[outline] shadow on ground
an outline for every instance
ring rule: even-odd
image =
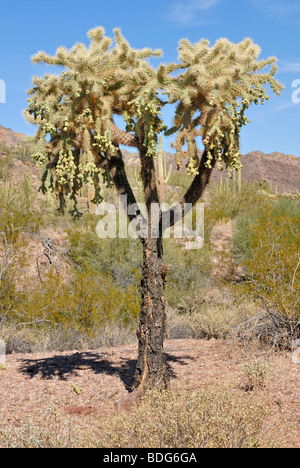
[[[89,368],[96,374],[100,374],[115,375],[119,377],[128,391],[131,391],[133,384],[136,365],[136,360],[128,358],[118,358],[118,363],[114,362],[105,355],[100,353],[84,352],[77,352],[71,355],[57,355],[50,357],[40,359],[36,358],[32,359],[23,359],[20,369],[21,373],[29,375],[32,378],[39,376],[43,379],[47,380],[55,378],[62,380],[68,380],[71,375],[77,375],[79,370],[83,368]],[[166,354],[166,361],[171,379],[176,379],[176,374],[169,364],[172,362],[181,365],[188,365],[188,360],[194,359],[189,356],[183,356],[179,357],[171,354]]]

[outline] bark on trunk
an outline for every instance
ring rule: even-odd
[[[165,278],[165,272],[162,260],[162,239],[152,239],[151,238],[143,240],[143,271],[141,284],[142,292],[142,302],[140,316],[140,321],[138,333],[138,344],[139,348],[134,387],[139,387],[143,389],[159,387],[160,388],[167,388],[169,384],[169,375],[163,350],[163,346],[166,330],[165,295],[164,296]]]
[[[163,264],[163,255],[162,236],[163,232],[162,219],[162,213],[159,214],[159,233],[158,238],[151,236],[151,207],[153,203],[159,203],[154,162],[152,157],[147,156],[147,148],[140,144],[139,149],[141,164],[141,172],[144,189],[145,200],[148,214],[148,235],[146,239],[141,239],[143,247],[143,263],[141,287],[142,302],[140,314],[140,320],[138,334],[138,357],[134,385],[136,389],[135,397],[145,390],[157,387],[162,388],[167,388],[169,384],[169,374],[163,350],[163,345],[166,332],[165,294],[165,282],[166,268]],[[97,155],[97,163],[99,167],[108,171],[111,175],[119,194],[127,195],[128,208],[136,202],[133,192],[128,181],[121,153],[119,148],[117,154],[109,158],[101,154]],[[179,204],[179,211],[183,213],[184,203],[195,204],[202,194],[209,181],[212,169],[208,169],[205,165],[207,154],[205,150],[200,163],[199,173],[195,178],[187,192]],[[175,223],[174,210],[171,208],[170,219],[171,226]],[[129,215],[130,220],[134,219],[138,214]],[[143,134],[140,140],[143,141]]]
[[[147,148],[141,145],[139,151],[141,166],[141,174],[144,187],[145,200],[148,216],[148,235],[146,239],[141,239],[143,247],[143,260],[141,290],[142,301],[140,315],[140,320],[138,334],[138,344],[139,348],[134,387],[138,387],[144,389],[158,387],[163,388],[167,388],[169,383],[169,378],[165,358],[163,351],[163,346],[166,330],[165,297],[164,293],[165,281],[165,277],[163,263],[163,246],[161,232],[156,238],[152,234],[151,228],[152,222],[152,208],[153,204],[159,204],[159,199],[157,187],[155,169],[153,157],[147,156]]]

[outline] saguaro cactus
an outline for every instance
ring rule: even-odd
[[[172,174],[173,168],[172,163],[167,171],[167,162],[166,157],[164,161],[163,158],[163,138],[164,137],[160,136],[159,141],[159,148],[157,156],[158,162],[158,175],[159,193],[160,201],[162,204],[165,200],[165,186],[169,181]]]
[[[219,194],[222,194],[223,192],[223,175],[221,172],[220,177],[218,191]]]
[[[137,189],[137,199],[139,202],[142,198],[143,194],[143,185],[140,174],[140,170],[137,168],[135,168],[134,171],[134,177]]]

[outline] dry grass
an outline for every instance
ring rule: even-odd
[[[166,392],[153,391],[145,395],[140,403],[130,415],[126,414],[117,415],[99,420],[99,426],[92,435],[77,419],[71,418],[67,419],[53,407],[44,416],[43,423],[37,423],[31,419],[19,427],[3,427],[0,421],[0,446],[10,448],[76,448],[80,447],[115,448],[251,448],[280,446],[281,441],[271,433],[266,439],[264,423],[269,412],[266,403],[255,396],[246,400],[230,387],[207,386],[201,390],[190,392],[186,390]],[[87,410],[81,412],[74,407],[70,414],[88,414]]]
[[[251,302],[236,304],[230,301],[221,303],[219,298],[217,302],[206,303],[196,305],[191,313],[187,312],[180,312],[169,308],[167,311],[167,334],[169,339],[185,339],[189,338],[204,339],[234,339],[238,338],[244,328],[244,323],[257,315],[257,308]],[[252,338],[248,333],[248,341],[251,342]]]
[[[103,347],[113,347],[135,342],[136,338],[134,327],[124,326],[121,324],[105,324],[97,327],[93,335],[86,333],[71,326],[67,327],[59,324],[51,324],[49,327],[45,326],[39,328],[37,323],[31,326],[25,324],[21,327],[16,324],[11,323],[3,325],[0,329],[0,339],[4,339],[6,346],[6,353],[9,354],[39,353],[49,351],[63,351],[93,349],[97,349]]]
[[[266,382],[270,369],[270,365],[267,360],[259,359],[255,359],[247,364],[244,368],[244,371],[247,378],[247,382],[246,388],[252,391],[259,388],[263,388],[265,386]]]
[[[264,446],[272,446],[280,441],[266,440],[262,432],[263,424],[268,413],[267,404],[255,397],[245,400],[230,387],[224,386],[220,388],[215,386],[207,386],[200,390],[191,392],[185,389],[180,391],[164,392],[153,391],[145,395],[140,405],[129,415],[122,415],[112,420],[109,426],[104,427],[101,438],[95,440],[96,445],[101,447],[144,448],[254,448]]]
[[[121,402],[128,394],[132,381],[137,353],[136,344],[90,351],[47,352],[36,354],[14,354],[6,356],[6,369],[1,370],[0,389],[0,447],[125,447],[271,447],[275,446],[298,447],[300,430],[299,409],[299,377],[298,366],[293,363],[289,353],[273,354],[268,357],[269,368],[267,375],[261,365],[255,366],[256,361],[263,365],[265,361],[256,350],[234,347],[230,341],[213,340],[175,340],[166,342],[166,355],[171,377],[171,390],[166,393],[151,392],[126,414],[121,411]],[[248,391],[249,377],[255,380],[255,389]]]

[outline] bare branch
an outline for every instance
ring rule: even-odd
[[[112,142],[117,145],[122,144],[126,146],[135,147],[137,148],[139,146],[139,142],[138,138],[134,135],[128,132],[126,132],[122,130],[112,122],[111,121]]]

